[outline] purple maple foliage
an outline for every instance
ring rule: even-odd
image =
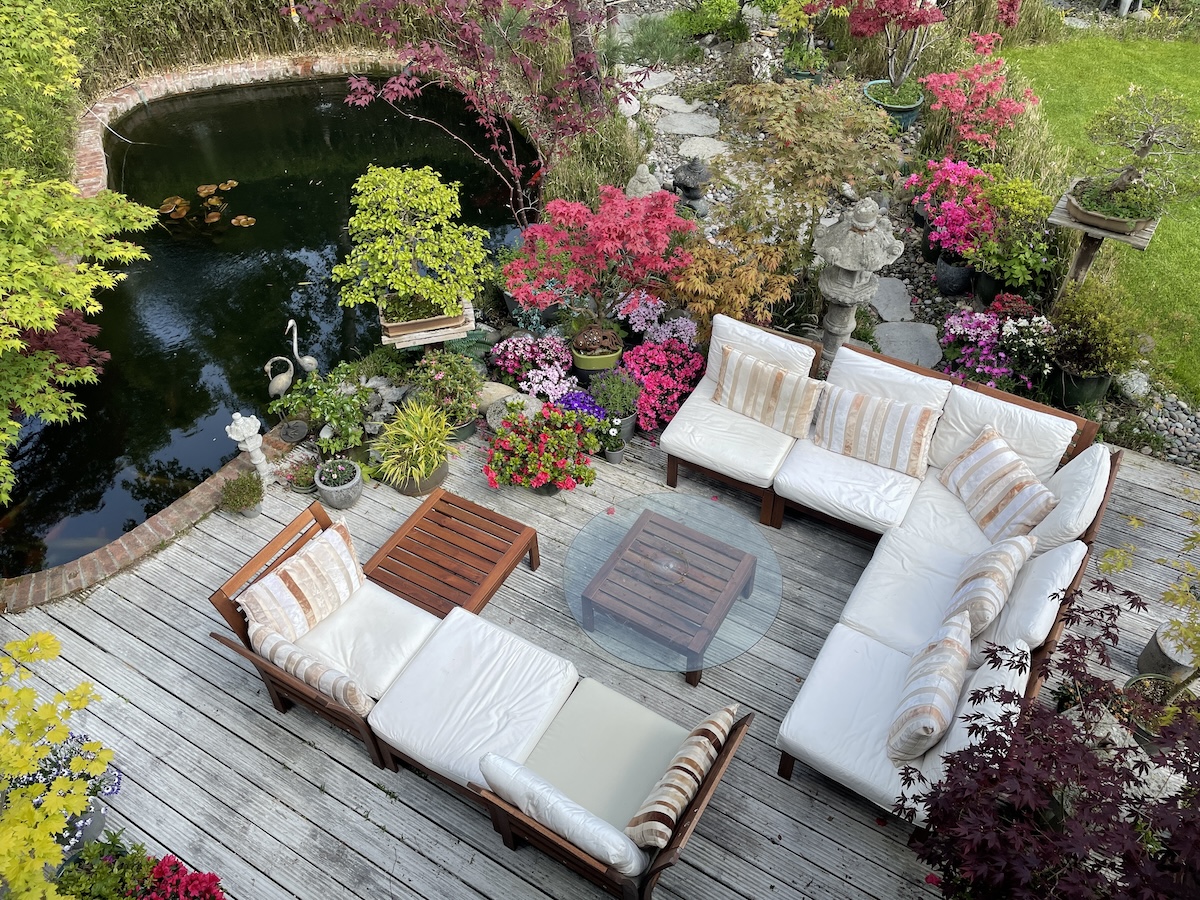
[[[364,76],[350,77],[347,104],[364,106],[380,98],[408,117],[442,129],[493,171],[505,185],[516,221],[524,228],[536,204],[540,181],[561,157],[570,139],[593,131],[604,118],[602,100],[606,92],[631,90],[600,73],[593,37],[601,20],[600,5],[583,0],[332,0],[296,6],[296,10],[320,31],[347,25],[364,27],[384,38],[397,52],[403,71],[379,84]],[[490,154],[474,146],[442,124],[420,116],[401,105],[434,85],[462,95],[489,141]],[[564,33],[570,35],[570,57],[559,71],[546,68],[547,48],[561,43]],[[537,159],[523,162],[513,119],[519,119],[523,134],[533,145]],[[401,44],[398,35],[412,34],[413,21],[420,22],[427,39]]]
[[[909,841],[918,856],[942,875],[933,879],[946,897],[1081,900],[1116,898],[1177,900],[1200,897],[1200,707],[1185,704],[1159,732],[1155,755],[1097,740],[1091,732],[1113,713],[1122,721],[1152,722],[1163,711],[1121,689],[1094,670],[1094,664],[1109,666],[1108,648],[1117,645],[1122,604],[1144,610],[1142,598],[1100,579],[1091,585],[1101,603],[1076,591],[1065,615],[1068,632],[1036,676],[1059,676],[1075,706],[1061,714],[1046,693],[1031,701],[1003,689],[976,690],[970,698],[976,710],[964,716],[975,743],[946,757],[945,778],[931,785],[912,767],[901,772],[905,790],[894,811],[911,820],[918,806],[925,806],[927,822]],[[1155,793],[1144,788],[1153,767],[1167,766],[1177,775],[1173,790]],[[1027,656],[990,646],[988,665],[1027,668]],[[997,700],[1003,712],[982,713],[977,704]]]

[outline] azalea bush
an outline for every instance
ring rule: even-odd
[[[705,358],[689,344],[677,339],[671,339],[661,343],[647,342],[626,352],[622,364],[642,389],[636,401],[636,409],[639,427],[648,432],[669,423],[703,374]]]
[[[547,402],[538,413],[531,415],[520,412],[521,405],[514,404],[489,444],[487,460],[482,470],[490,487],[497,488],[501,485],[514,485],[535,488],[550,484],[567,491],[581,484],[586,486],[594,483],[595,475],[589,455],[600,449],[596,433],[599,422],[593,416],[563,409]]]
[[[140,843],[126,844],[119,832],[110,832],[105,838],[89,845],[80,856],[65,868],[58,882],[59,890],[78,900],[225,900],[217,874],[192,871],[171,854],[159,859],[149,854]]]
[[[989,173],[966,162],[946,157],[940,160],[928,160],[924,172],[916,172],[906,180],[905,186],[916,191],[914,200],[925,205],[927,218],[931,227],[930,242],[953,254],[963,256],[974,250],[981,239],[991,234],[994,227],[990,210],[984,198],[984,189],[992,177]]]
[[[634,291],[651,291],[654,285],[664,284],[690,262],[690,255],[678,245],[678,237],[694,229],[694,223],[677,215],[675,195],[662,190],[642,198],[627,198],[621,189],[608,185],[600,188],[600,204],[595,212],[583,203],[555,200],[547,204],[543,221],[526,229],[522,249],[504,268],[509,290],[521,306],[541,310],[562,302],[576,320],[604,325],[613,322]]]
[[[1049,371],[1051,355],[1050,346],[1054,329],[1050,322],[1014,295],[1000,295],[987,311],[957,310],[946,318],[940,340],[945,358],[940,368],[949,374],[1014,393],[1032,395]]]
[[[984,34],[972,33],[970,37],[975,53],[983,59],[968,68],[945,73],[931,73],[918,80],[935,97],[929,108],[936,111],[944,110],[953,124],[948,152],[970,155],[978,149],[991,150],[996,148],[998,135],[1002,130],[1013,128],[1018,117],[1040,101],[1029,88],[1024,89],[1021,99],[1006,96],[1004,91],[1007,80],[1006,61],[995,55],[1002,37],[996,33]]]
[[[484,381],[469,357],[447,350],[428,350],[417,363],[410,375],[414,384],[433,405],[443,410],[451,424],[457,426],[474,419],[478,410],[478,399]]]

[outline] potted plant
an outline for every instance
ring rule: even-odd
[[[341,458],[335,458],[322,461],[316,470],[315,479],[318,496],[322,504],[330,508],[343,509],[351,507],[360,497],[363,489],[362,473],[358,464],[352,460]]]
[[[1065,677],[1079,703],[1062,714],[1048,703],[1024,699],[1011,691],[993,687],[973,694],[964,717],[971,723],[972,743],[946,755],[943,777],[933,784],[912,767],[900,773],[905,789],[895,810],[911,820],[920,808],[926,820],[909,841],[919,858],[938,872],[930,878],[947,898],[1052,897],[1067,900],[1138,897],[1154,900],[1194,896],[1200,861],[1193,849],[1198,836],[1195,803],[1200,787],[1200,715],[1180,715],[1161,730],[1161,755],[1150,757],[1124,732],[1112,711],[1137,702],[1091,669],[1094,664],[1109,666],[1108,647],[1118,643],[1120,606],[1112,601],[1069,605],[1067,630],[1050,662],[1051,673]],[[1028,656],[988,647],[989,664],[1013,668],[1028,667]],[[1095,582],[1092,590],[1114,592],[1111,583]],[[1137,609],[1145,604],[1133,595],[1127,601]]]
[[[284,477],[287,482],[289,490],[296,493],[305,494],[312,494],[316,492],[315,479],[316,462],[306,459],[292,463],[284,472]]]
[[[473,361],[464,355],[447,350],[428,350],[409,374],[420,395],[444,412],[453,430],[452,440],[458,441],[465,440],[474,434],[479,395],[483,384],[483,378],[476,369]]]
[[[652,431],[670,422],[703,374],[706,360],[694,347],[679,339],[670,339],[661,343],[647,342],[630,350],[623,364],[642,389],[636,401],[638,426],[645,431]]]
[[[452,449],[450,441],[452,430],[444,410],[425,402],[417,401],[406,404],[398,409],[393,419],[385,424],[373,444],[373,448],[380,458],[376,470],[381,477],[406,495],[421,496],[429,493],[444,481],[448,472],[448,459]]]
[[[385,337],[442,327],[455,327],[464,323],[463,304],[475,296],[483,283],[486,230],[457,222],[460,211],[457,183],[445,184],[432,169],[385,168],[373,166],[354,183],[351,201],[356,211],[348,222],[352,248],[345,262],[333,267],[333,279],[341,285],[340,304],[350,308],[369,302],[377,305]]]
[[[1113,285],[1091,277],[1083,282],[1070,281],[1048,315],[1055,330],[1050,342],[1052,366],[1047,385],[1051,401],[1063,408],[1074,407],[1099,400],[1106,394],[1113,377],[1131,369],[1139,357],[1136,335],[1126,302]]]
[[[145,898],[152,900],[226,900],[218,876],[212,873],[191,871],[171,854],[160,859],[149,854],[143,845],[136,843],[127,845],[119,832],[110,832],[104,839],[91,845],[75,860],[65,868],[57,883],[60,895],[72,897],[76,900],[114,900],[118,897]]]
[[[524,486],[540,492],[551,493],[561,489],[570,490],[581,484],[586,486],[594,483],[595,473],[591,467],[589,454],[597,452],[599,443],[595,433],[598,423],[593,417],[563,409],[552,404],[545,404],[538,414],[530,416],[521,411],[523,407],[518,402],[510,407],[511,415],[505,419],[489,443],[488,455],[483,471],[490,487],[497,488],[501,485]]]
[[[849,10],[849,26],[852,37],[863,38],[882,34],[888,78],[868,82],[863,91],[866,97],[884,109],[897,123],[902,130],[907,130],[915,121],[924,100],[920,87],[909,80],[921,55],[938,38],[933,27],[946,19],[938,4],[922,0],[876,0],[854,4]]]
[[[1167,202],[1181,193],[1194,190],[1200,167],[1196,163],[1200,147],[1197,137],[1196,117],[1183,97],[1165,90],[1147,94],[1141,87],[1133,86],[1092,120],[1087,134],[1099,151],[1096,173],[1079,180],[1068,190],[1066,201],[1068,214],[1078,221],[1125,235],[1145,227],[1161,214]]]
[[[600,447],[604,454],[605,458],[609,463],[618,464],[623,462],[628,441],[621,435],[621,419],[614,417],[608,417],[602,421],[597,432]]]
[[[220,508],[230,512],[237,512],[249,518],[261,514],[264,494],[262,481],[255,470],[247,470],[232,478],[228,479],[222,484]]]
[[[693,229],[695,224],[677,215],[675,195],[661,190],[642,198],[629,198],[618,188],[607,184],[600,188],[600,204],[594,212],[586,204],[556,199],[547,204],[544,221],[525,229],[522,251],[505,268],[509,289],[521,307],[542,310],[560,302],[571,318],[573,362],[585,372],[614,367],[622,351],[620,330],[615,321],[634,290],[653,291],[688,264],[690,257],[678,244],[677,237]]]
[[[617,368],[593,377],[588,391],[595,401],[619,427],[622,439],[627,442],[632,439],[636,423],[637,404],[642,388],[626,368]]]
[[[945,359],[939,368],[948,374],[1014,393],[1032,396],[1040,389],[1050,370],[1052,326],[1047,317],[1040,315],[1018,296],[1001,294],[987,310],[978,313],[970,309],[959,309],[947,316],[940,341]]]
[[[965,257],[976,272],[975,295],[982,303],[990,304],[999,293],[1026,294],[1040,290],[1056,263],[1046,222],[1055,202],[1030,180],[1008,177],[997,167],[992,173],[992,180],[982,186],[982,200],[988,211],[989,230],[982,230],[974,246],[967,249]]]
[[[924,205],[927,220],[922,237],[922,252],[927,261],[936,261],[938,266],[936,274],[939,290],[947,294],[964,293],[969,285],[970,270],[965,258],[976,250],[980,240],[992,232],[991,213],[982,193],[992,178],[991,174],[966,162],[947,158],[927,161],[925,171],[914,173],[905,182],[906,187],[917,191],[914,199]]]

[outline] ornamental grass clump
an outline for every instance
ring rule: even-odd
[[[642,389],[631,373],[625,368],[619,368],[602,372],[593,376],[589,385],[589,392],[597,404],[606,410],[609,415],[622,418],[634,415],[637,410],[637,402]]]
[[[487,460],[482,470],[490,487],[497,488],[501,485],[513,485],[534,488],[551,485],[568,491],[581,484],[587,486],[594,483],[595,473],[590,464],[590,456],[600,448],[596,434],[598,420],[591,416],[563,409],[552,404],[545,404],[539,413],[528,415],[518,411],[521,405],[509,406],[509,414],[490,441]]]
[[[1003,390],[1028,396],[1034,394],[1050,370],[1051,351],[1050,347],[1054,329],[1047,317],[1037,314],[1035,310],[1015,295],[1001,295],[984,313],[962,308],[949,315],[945,321],[940,341],[945,359],[941,367],[946,373]]]

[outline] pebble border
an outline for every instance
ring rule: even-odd
[[[358,73],[396,71],[396,62],[382,53],[359,53],[322,56],[273,57],[162,73],[127,84],[94,103],[82,116],[77,132],[75,150],[75,183],[83,196],[92,197],[108,186],[108,169],[103,147],[104,130],[137,107],[170,96],[234,86]],[[242,453],[196,488],[115,541],[76,560],[52,568],[0,581],[0,613],[17,612],[89,589],[161,548],[218,507],[223,481],[251,468],[247,454]],[[292,448],[273,431],[264,436],[263,451],[270,460],[278,459]]]

